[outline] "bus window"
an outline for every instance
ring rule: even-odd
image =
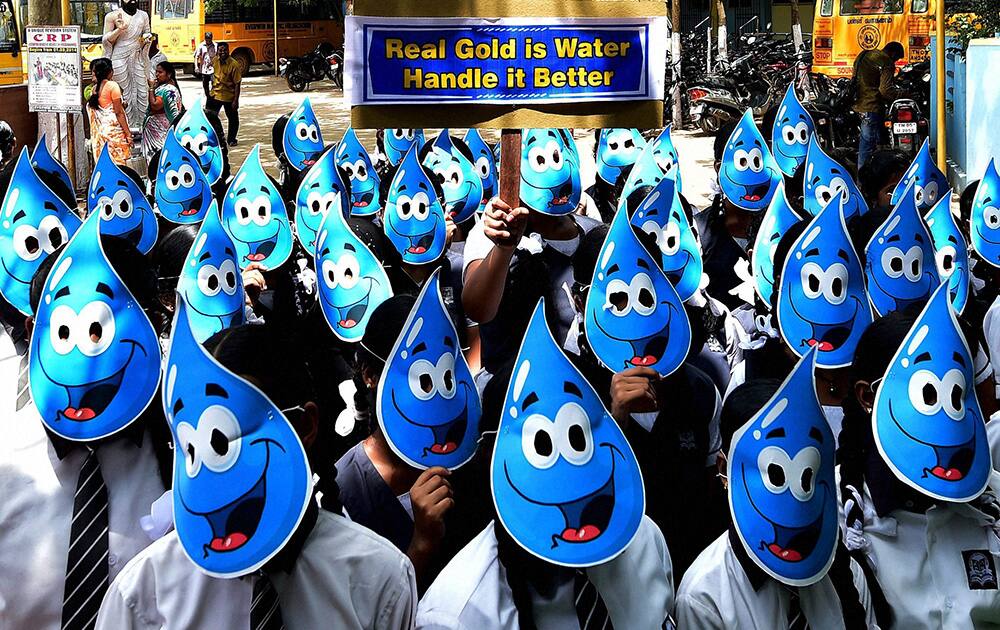
[[[902,13],[903,7],[903,0],[841,0],[841,15],[861,15],[884,14],[895,14]]]
[[[820,11],[820,15],[824,17],[832,16],[834,0],[822,0]]]
[[[0,53],[12,53],[17,54],[20,49],[20,40],[12,0],[0,0]]]
[[[928,0],[912,0],[911,13],[926,13],[928,10]]]
[[[103,33],[105,16],[116,8],[115,3],[96,0],[71,0],[69,4],[72,24],[80,25],[82,32],[86,34],[99,35]]]
[[[158,14],[163,19],[185,19],[194,9],[194,0],[158,0]]]

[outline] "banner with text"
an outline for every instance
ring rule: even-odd
[[[346,56],[345,90],[351,105],[430,104],[492,104],[515,105],[604,101],[662,100],[664,95],[665,54],[669,36],[666,17],[589,18],[408,18],[404,21],[387,17],[349,16],[346,21]]]

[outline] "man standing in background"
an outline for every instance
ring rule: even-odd
[[[204,40],[198,47],[195,52],[195,69],[201,79],[206,98],[210,98],[211,82],[214,70],[213,67],[217,54],[217,49],[212,32],[206,32],[204,36]]]
[[[238,113],[242,74],[242,65],[229,55],[229,46],[227,42],[217,44],[217,56],[214,62],[213,69],[212,88],[205,108],[218,114],[220,109],[224,108],[228,121],[228,128],[227,141],[230,146],[236,146],[239,126],[239,117]]]
[[[887,106],[900,95],[900,91],[893,84],[896,62],[906,56],[903,47],[899,42],[890,42],[881,50],[870,50],[861,52],[856,59],[854,65],[854,76],[857,86],[857,97],[853,107],[854,111],[861,115],[861,132],[857,165],[860,170],[878,147],[883,130],[883,125]]]

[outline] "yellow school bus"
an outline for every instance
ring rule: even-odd
[[[17,6],[13,0],[0,0],[0,85],[20,84],[22,80],[22,56],[19,22],[17,15]]]
[[[814,19],[813,34],[813,71],[836,77],[852,76],[854,60],[861,51],[883,48],[888,42],[897,41],[903,45],[906,55],[899,65],[928,60],[930,35],[934,30],[935,2],[944,0],[819,0]]]
[[[274,41],[274,5],[271,0],[248,4],[230,0],[217,0],[206,7],[206,0],[151,0],[151,30],[158,34],[160,48],[172,64],[192,68],[196,48],[203,41],[205,32],[212,32],[215,42],[229,42],[231,55],[242,64],[245,70],[254,64],[273,62],[275,58]],[[278,0],[278,57],[301,56],[324,41],[338,46],[343,44],[343,20],[340,3],[327,0]]]

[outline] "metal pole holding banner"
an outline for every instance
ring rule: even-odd
[[[935,24],[936,32],[935,74],[937,81],[935,86],[936,116],[936,137],[937,163],[938,167],[943,173],[947,173],[947,138],[945,112],[946,108],[945,54],[946,50],[944,8],[944,0],[935,0],[936,16]]]
[[[77,175],[76,166],[75,143],[75,114],[68,113],[66,116],[67,128],[67,139],[68,157],[67,161],[69,173],[74,193],[77,191]]]
[[[273,0],[273,25],[274,33],[273,31],[274,51],[273,55],[274,75],[279,77],[278,53],[278,0]]]

